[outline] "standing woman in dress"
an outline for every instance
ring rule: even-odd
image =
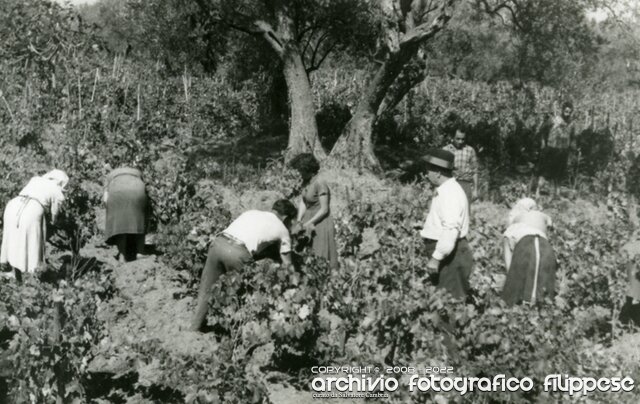
[[[106,206],[105,236],[107,244],[117,246],[118,250],[117,257],[121,263],[135,260],[138,254],[144,252],[146,227],[148,222],[149,202],[142,176],[142,172],[138,169],[127,167],[122,167],[112,171],[107,177],[107,184],[104,199]]]
[[[333,269],[338,267],[337,251],[334,225],[330,210],[330,192],[326,182],[317,178],[320,165],[313,155],[309,153],[303,153],[295,157],[290,163],[291,167],[298,171],[303,181],[300,201],[298,207],[298,224],[311,238],[313,253],[317,256],[327,259]]]
[[[0,254],[0,264],[8,264],[12,267],[22,272],[35,272],[36,268],[44,262],[47,231],[47,225],[55,222],[64,199],[63,191],[69,180],[68,176],[63,171],[55,169],[42,176],[33,177],[17,196],[8,203],[4,212],[3,236]]]
[[[505,264],[508,270],[506,281],[502,293],[502,297],[509,306],[525,302],[533,304],[545,298],[555,296],[555,283],[557,262],[555,254],[547,238],[547,226],[551,225],[551,218],[539,210],[534,200],[525,198],[518,201],[509,214],[509,225],[504,235]]]

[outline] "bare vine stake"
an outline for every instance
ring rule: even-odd
[[[66,88],[66,106],[69,111],[71,108],[71,93],[69,85],[69,82],[67,81],[65,86]]]
[[[0,95],[8,111],[12,121],[13,122],[15,123],[15,119],[9,104],[4,95],[2,91],[0,91]]]
[[[127,77],[125,73],[123,76],[123,85],[125,86],[124,93],[124,99],[123,104],[126,105],[126,103],[128,92],[128,86]]]
[[[93,102],[94,100],[95,92],[99,75],[99,68],[96,68],[96,73],[95,75],[93,87],[90,101]]]
[[[184,72],[182,76],[183,86],[184,94],[185,98],[185,102],[188,102],[189,100],[188,90],[187,71],[186,65],[185,64],[184,71]]]
[[[141,110],[141,102],[140,93],[140,85],[138,82],[137,91],[137,115],[136,120],[138,121],[140,120]]]
[[[77,79],[78,93],[78,104],[79,110],[78,115],[79,113],[79,118],[82,119],[82,108],[81,89],[81,85],[80,78],[78,75]]]
[[[114,60],[112,72],[112,77],[115,78],[116,76],[117,64],[117,60],[118,56],[116,54],[114,57]]]
[[[22,108],[25,109],[27,108],[29,94],[28,91],[28,82],[29,84],[28,77],[25,81],[23,92],[22,101]]]

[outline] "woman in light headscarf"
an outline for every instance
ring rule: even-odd
[[[540,211],[535,201],[529,198],[523,198],[516,203],[509,214],[508,227],[504,234],[504,254],[505,264],[508,271],[507,277],[502,294],[503,299],[510,305],[517,304],[524,301],[534,304],[538,301],[555,295],[555,274],[557,264],[555,254],[547,238],[547,227],[552,225],[550,217]]]
[[[36,268],[44,262],[45,252],[45,241],[47,233],[47,225],[55,222],[64,200],[63,191],[69,180],[68,176],[62,171],[55,169],[42,176],[33,177],[21,191],[18,196],[9,201],[4,211],[3,237],[0,253],[0,264],[8,264],[12,267],[23,272],[35,272]]]

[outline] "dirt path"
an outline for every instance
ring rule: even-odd
[[[162,372],[157,369],[158,363],[141,361],[132,345],[143,345],[147,342],[159,344],[170,356],[187,358],[209,357],[216,352],[218,345],[214,333],[205,334],[187,331],[193,307],[193,299],[177,277],[177,273],[163,264],[154,256],[145,257],[131,263],[119,264],[113,256],[113,250],[88,246],[81,252],[84,257],[94,257],[105,264],[106,269],[112,269],[117,292],[111,300],[102,303],[99,310],[99,319],[104,323],[107,335],[100,343],[97,356],[88,366],[93,373],[111,374],[114,379],[121,378],[128,374],[137,374],[137,382],[147,386],[161,384]],[[275,404],[300,404],[316,402],[309,392],[300,391],[288,385],[274,383],[267,386],[271,402]],[[148,402],[139,396],[132,396],[128,402]],[[341,400],[345,404],[355,404],[361,401]],[[186,397],[190,392],[181,391]],[[180,387],[168,386],[180,390]]]

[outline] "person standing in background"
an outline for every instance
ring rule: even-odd
[[[458,183],[463,189],[467,197],[469,207],[472,201],[478,197],[478,165],[476,151],[466,143],[466,131],[462,126],[458,126],[452,141],[449,145],[445,146],[444,149],[454,154],[454,166],[453,175]]]
[[[573,103],[566,101],[562,104],[561,115],[554,117],[551,128],[547,137],[542,137],[542,146],[538,164],[538,179],[536,191],[536,199],[539,198],[541,189],[547,181],[551,181],[553,190],[553,195],[558,195],[560,182],[566,178],[568,169],[569,156],[574,145],[575,129],[571,121],[573,110]]]

